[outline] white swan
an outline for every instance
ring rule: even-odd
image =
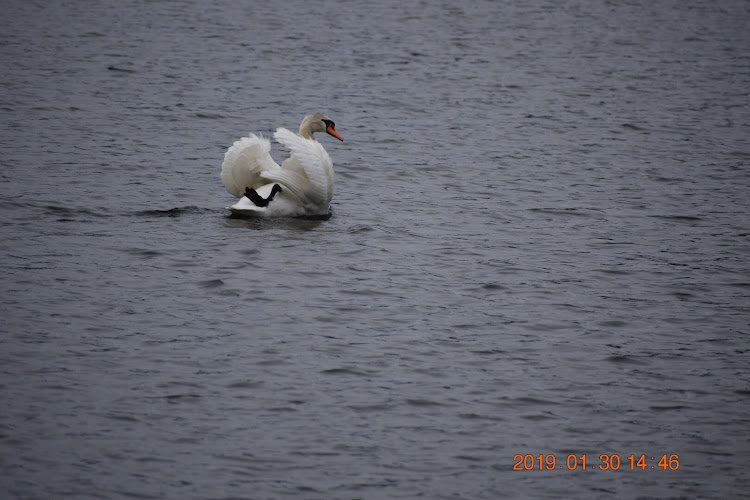
[[[334,177],[332,161],[323,147],[312,135],[316,132],[325,132],[342,141],[341,135],[336,131],[334,122],[321,113],[305,116],[300,126],[298,135],[284,128],[278,128],[273,137],[291,150],[291,156],[279,166],[270,155],[270,140],[261,136],[252,134],[237,141],[226,151],[222,166],[221,179],[228,192],[241,199],[238,203],[227,207],[232,213],[241,215],[286,216],[323,215],[329,212],[334,186]]]

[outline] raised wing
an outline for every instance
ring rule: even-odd
[[[235,142],[226,152],[222,166],[221,179],[228,192],[239,198],[243,197],[246,187],[256,188],[265,183],[261,176],[263,172],[281,169],[270,156],[270,140],[251,133],[248,137],[244,137]]]
[[[303,173],[307,179],[308,185],[304,192],[304,198],[313,204],[327,207],[332,199],[334,182],[332,161],[322,145],[315,140],[304,138],[284,128],[278,128],[274,135],[275,139],[289,148],[293,154],[282,166],[282,171],[292,172],[301,178]],[[272,175],[278,175],[274,171]],[[268,178],[267,173],[263,176]]]
[[[277,182],[283,185],[286,189],[297,197],[303,205],[307,205],[312,201],[307,197],[310,190],[310,182],[304,169],[297,157],[293,155],[282,163],[281,168],[264,172],[263,178],[272,182]]]

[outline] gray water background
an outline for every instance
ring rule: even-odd
[[[750,3],[743,1],[518,2],[290,1],[279,2],[115,0],[42,2],[2,0],[0,28],[0,488],[2,498],[249,498],[380,499],[403,498],[748,498],[750,277]],[[333,118],[346,142],[320,138],[334,160],[337,187],[329,220],[262,221],[230,218],[223,207],[233,202],[218,179],[224,150],[248,131],[269,135],[280,125],[295,130],[303,115],[322,111]],[[514,454],[588,455],[588,470],[513,471]],[[679,455],[679,470],[629,470],[628,455]],[[620,454],[620,471],[594,469],[600,454]],[[274,144],[277,161],[287,152]]]

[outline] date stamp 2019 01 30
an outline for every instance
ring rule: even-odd
[[[545,470],[609,470],[628,470],[632,471],[641,470],[678,470],[680,466],[678,454],[665,454],[652,456],[645,454],[631,454],[622,460],[619,454],[602,454],[598,456],[598,460],[592,459],[586,454],[570,454],[559,460],[555,454],[516,454],[513,458],[514,462],[513,470],[520,471]]]

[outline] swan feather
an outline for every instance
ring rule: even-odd
[[[254,187],[261,181],[260,176],[263,171],[281,168],[273,160],[270,155],[270,140],[262,136],[251,134],[247,137],[244,137],[234,142],[225,154],[222,165],[221,178],[227,190],[233,195],[240,198],[244,195],[245,187]]]
[[[328,154],[320,143],[314,139],[307,139],[284,128],[278,128],[274,136],[277,141],[284,145],[292,151],[292,159],[296,158],[303,169],[309,181],[309,186],[305,194],[312,204],[327,208],[333,196],[334,179],[332,162]]]

